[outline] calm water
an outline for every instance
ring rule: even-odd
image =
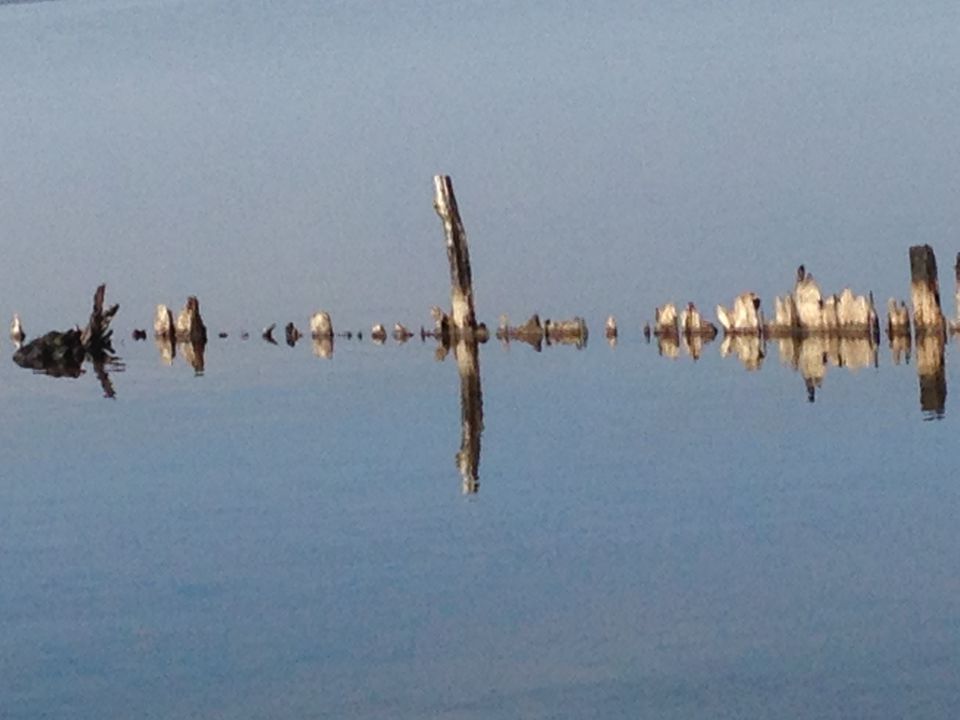
[[[940,422],[923,422],[914,366],[892,366],[883,347],[878,368],[829,370],[812,405],[801,377],[771,355],[757,373],[708,345],[699,361],[665,359],[637,336],[610,349],[598,338],[585,350],[486,345],[481,354],[485,418],[479,493],[464,496],[453,456],[460,443],[459,383],[453,362],[435,363],[431,346],[342,342],[328,361],[313,357],[307,345],[273,347],[259,341],[213,340],[201,378],[180,359],[167,368],[149,343],[124,344],[125,372],[114,375],[117,400],[103,400],[94,377],[60,381],[1,364],[8,441],[4,446],[0,669],[4,717],[404,717],[952,717],[960,706],[957,553],[957,461],[948,450],[957,425],[950,407]],[[958,382],[948,358],[947,383]]]
[[[115,400],[105,400],[92,372],[76,380],[44,378],[0,360],[0,718],[106,718],[957,718],[960,708],[956,347],[947,347],[943,378],[920,381],[927,353],[896,364],[888,348],[767,346],[765,357],[711,343],[695,363],[684,349],[645,344],[639,330],[660,303],[694,301],[705,311],[753,289],[769,310],[802,261],[828,291],[874,292],[878,302],[908,293],[907,246],[929,242],[938,252],[946,311],[958,229],[960,9],[955,3],[805,2],[792,7],[760,2],[355,2],[351,0],[72,0],[0,3],[0,319],[20,312],[29,335],[83,321],[98,282],[120,306]],[[595,333],[586,349],[485,345],[480,352],[484,415],[479,493],[465,495],[454,457],[461,444],[460,382],[454,361],[436,362],[432,345],[338,341],[332,359],[259,340],[259,328],[329,310],[338,329],[427,322],[427,308],[448,298],[447,269],[430,177],[452,174],[470,242],[480,318],[585,315]],[[201,377],[179,357],[167,367],[152,344],[129,341],[131,328],[148,327],[156,302],[177,306],[196,293],[211,329],[231,332],[209,344]],[[621,319],[622,341],[611,350],[597,332],[610,311]]]

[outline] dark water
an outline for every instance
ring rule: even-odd
[[[453,457],[460,444],[459,382],[453,361],[435,362],[432,346],[340,342],[331,360],[317,359],[304,342],[293,349],[231,339],[211,341],[201,378],[180,359],[167,368],[149,343],[123,343],[126,372],[113,375],[118,398],[104,401],[95,378],[53,379],[1,364],[5,424],[0,610],[0,670],[3,717],[451,717],[952,717],[960,706],[956,516],[960,506],[951,444],[956,414],[923,423],[915,366],[891,364],[884,346],[876,369],[829,369],[812,405],[802,377],[771,354],[757,373],[708,344],[699,361],[663,358],[636,334],[611,349],[598,337],[586,349],[483,346],[480,356],[485,414],[479,492],[465,495]],[[948,357],[946,383],[956,382]]]

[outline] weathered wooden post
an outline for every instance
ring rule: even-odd
[[[941,309],[937,268],[934,250],[928,245],[910,247],[909,252],[911,271],[911,296],[913,307],[915,332],[917,336],[931,332],[940,333],[944,332],[944,318]]]
[[[456,463],[462,478],[462,491],[467,494],[477,493],[479,486],[480,440],[483,427],[483,415],[479,365],[479,354],[470,262],[466,234],[458,209],[450,176],[438,175],[434,177],[435,193],[434,208],[443,222],[450,271],[452,312],[449,318],[450,335],[453,342],[460,380],[461,402],[461,446],[456,455]]]
[[[955,292],[956,314],[952,329],[956,332],[960,330],[960,253],[957,253],[955,268],[956,288]]]
[[[914,331],[917,345],[916,354],[920,393],[921,410],[935,417],[942,417],[945,408],[946,388],[944,361],[945,320],[941,310],[936,262],[933,250],[929,245],[911,247],[909,251],[911,270],[911,292],[914,314]]]
[[[434,207],[443,223],[446,241],[447,254],[450,267],[451,289],[451,318],[454,334],[472,337],[476,327],[471,270],[466,232],[460,216],[451,178],[445,175],[438,175],[434,177],[435,192]]]

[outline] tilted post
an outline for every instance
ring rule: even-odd
[[[934,333],[941,334],[944,330],[944,319],[941,309],[936,261],[933,249],[928,245],[910,247],[909,252],[911,271],[911,296],[913,307],[915,332],[918,337],[923,334]]]
[[[455,333],[472,336],[476,326],[471,271],[466,233],[458,209],[451,178],[445,175],[434,176],[435,192],[434,208],[443,222],[446,239],[447,254],[450,266],[451,286],[452,325]]]

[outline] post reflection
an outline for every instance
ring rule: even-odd
[[[765,342],[761,336],[752,334],[729,334],[724,337],[720,347],[721,356],[726,357],[730,355],[736,355],[747,371],[755,371],[761,369],[765,354]]]
[[[206,340],[176,342],[173,338],[166,336],[155,336],[155,344],[161,361],[164,365],[171,366],[179,351],[184,360],[194,371],[196,375],[202,375],[205,370],[205,354]]]
[[[920,391],[920,407],[926,419],[943,419],[945,412],[945,401],[947,392],[944,365],[944,335],[940,332],[918,332],[916,340],[916,362]]]
[[[819,335],[801,336],[786,336],[776,339],[781,363],[799,372],[804,381],[808,402],[814,402],[816,398],[816,391],[821,387],[829,365],[846,368],[855,371],[862,368],[878,366],[877,345],[870,336],[851,337],[835,335]]]
[[[454,352],[457,363],[460,380],[461,412],[461,446],[456,455],[456,462],[462,478],[462,490],[464,494],[476,494],[479,489],[479,469],[483,423],[483,408],[479,366],[479,355],[478,344],[474,339],[460,339],[455,343]]]

